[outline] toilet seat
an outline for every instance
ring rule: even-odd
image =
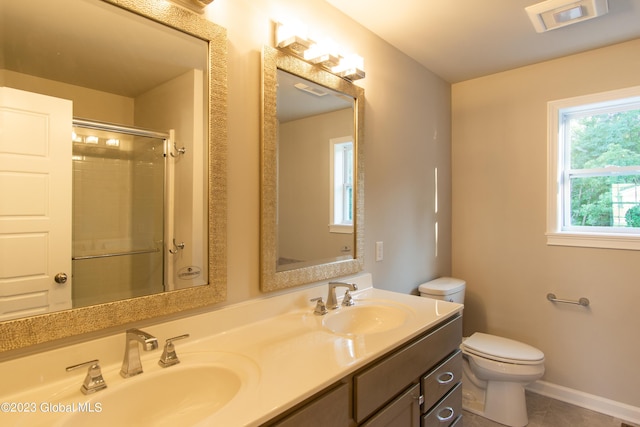
[[[528,365],[535,365],[544,362],[544,354],[539,350],[529,345],[513,340],[488,334],[480,333],[476,332],[462,342],[461,348],[464,353],[500,362],[513,364]]]

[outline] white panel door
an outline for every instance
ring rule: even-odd
[[[72,130],[72,101],[66,100],[0,86],[0,320],[4,320],[71,308],[72,158],[71,134]],[[63,283],[56,282],[57,273],[66,274],[67,280]]]

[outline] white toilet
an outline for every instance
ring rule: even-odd
[[[508,426],[521,427],[528,424],[524,386],[541,378],[544,373],[544,353],[529,345],[514,340],[477,332],[464,339],[460,347],[463,354],[463,374],[462,378],[463,396],[463,408],[468,411]],[[421,296],[463,304],[466,284],[463,280],[447,277],[441,277],[418,286]]]

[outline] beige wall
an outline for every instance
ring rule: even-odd
[[[75,117],[126,125],[133,125],[134,113],[134,100],[131,98],[55,81],[18,73],[7,70],[0,70],[0,81],[4,85],[14,88],[56,97],[73,101],[73,116]]]
[[[640,84],[640,39],[630,42],[456,84],[452,88],[453,238],[453,275],[467,280],[467,303],[465,307],[465,334],[484,331],[518,339],[540,348],[546,355],[545,381],[639,407],[638,382],[640,377],[637,305],[640,300],[640,253],[632,251],[547,246],[545,238],[547,142],[547,101],[632,86]],[[591,300],[591,308],[552,304],[544,298],[549,291],[562,298],[575,299],[584,296]]]
[[[263,44],[272,45],[272,24],[270,20],[285,13],[304,22],[365,57],[366,78],[356,83],[365,88],[365,270],[372,273],[376,286],[406,293],[414,291],[422,281],[450,272],[450,85],[439,78],[370,32],[359,26],[322,0],[235,0],[214,2],[206,8],[206,17],[227,29],[229,54],[228,69],[228,121],[229,125],[228,176],[228,303],[262,296],[259,287],[259,235],[260,75],[261,69],[260,54]],[[434,213],[434,167],[440,170],[440,197],[438,215]],[[440,238],[439,257],[434,256],[434,222],[439,220]],[[384,240],[385,257],[383,262],[375,262],[375,243]]]

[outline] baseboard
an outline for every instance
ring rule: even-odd
[[[608,399],[551,383],[543,381],[536,381],[525,388],[532,392],[558,400],[608,415],[612,416],[621,420],[630,422],[634,424],[640,424],[640,407],[636,407]]]

